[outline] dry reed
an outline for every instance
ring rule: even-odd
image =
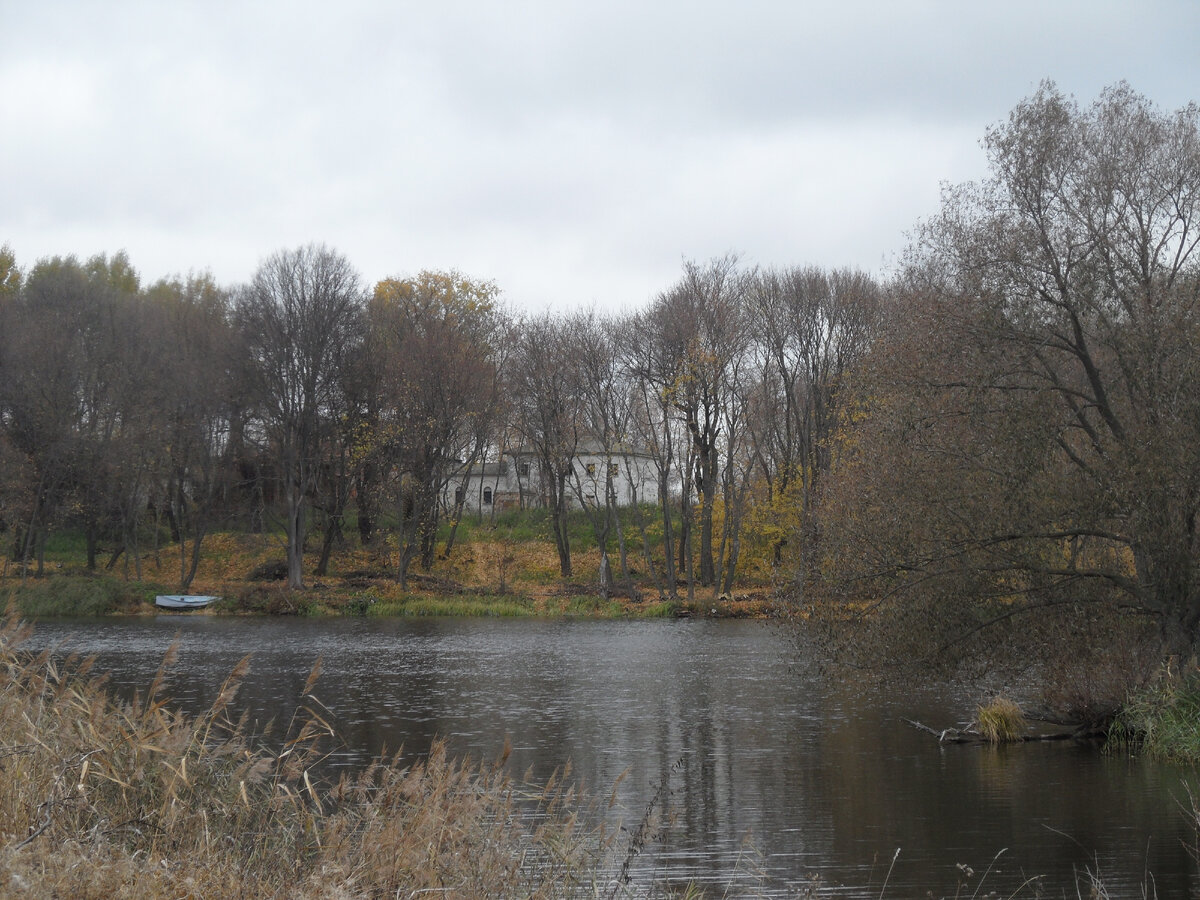
[[[173,647],[145,697],[124,705],[112,699],[85,661],[24,652],[20,647],[29,630],[10,616],[0,632],[0,896],[96,898],[285,897],[302,898],[408,897],[429,891],[440,897],[568,897],[597,894],[605,839],[581,825],[579,800],[562,780],[532,791],[510,779],[501,762],[479,766],[451,759],[441,743],[418,764],[386,759],[324,788],[311,774],[332,731],[311,694],[318,670],[310,677],[305,705],[293,719],[280,753],[259,749],[227,712],[249,662],[239,663],[206,713],[192,718],[173,711],[159,692]]]

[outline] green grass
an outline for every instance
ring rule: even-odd
[[[83,531],[63,529],[51,532],[46,536],[45,547],[45,552],[47,559],[57,561],[71,559],[77,559],[82,560],[86,555],[87,542]]]
[[[7,589],[7,597],[24,616],[31,618],[67,616],[98,616],[131,611],[146,603],[153,603],[155,594],[167,592],[162,586],[147,582],[128,582],[109,576],[56,575],[46,579],[30,579],[22,584],[14,584]]]
[[[401,616],[527,617],[534,615],[532,605],[527,601],[511,597],[498,597],[464,594],[460,595],[407,595],[397,598],[382,599],[366,606],[364,610],[366,615],[374,617]]]
[[[1179,671],[1169,663],[1150,685],[1132,694],[1118,714],[1110,732],[1110,739],[1140,748],[1143,753],[1161,759],[1192,763],[1200,762],[1200,670],[1194,661]]]
[[[618,601],[611,599],[605,599],[597,595],[577,595],[568,597],[562,611],[564,615],[599,618],[619,618],[625,614],[624,608]]]
[[[678,611],[678,604],[673,601],[656,601],[658,602],[649,603],[642,607],[638,614],[638,618],[669,618],[675,616]]]
[[[45,561],[48,565],[83,566],[87,555],[87,541],[85,532],[81,529],[68,527],[52,531],[46,536],[45,551]],[[152,548],[170,543],[169,530],[165,527],[156,528],[154,521],[144,521],[138,531],[138,546],[143,554],[151,552]],[[100,536],[97,547],[97,561],[100,566],[105,566],[115,547],[120,546],[120,537],[110,534]],[[31,560],[31,568],[36,566],[36,560]],[[118,561],[117,568],[121,568],[122,562]]]
[[[532,542],[552,543],[550,513],[543,508],[505,510],[492,517],[486,514],[482,516],[465,511],[455,541],[469,541],[472,536],[480,534],[490,537],[501,536],[517,543]],[[573,552],[584,552],[596,549],[597,544],[590,514],[580,509],[570,509],[567,514],[567,532]],[[657,506],[642,504],[643,520],[649,525],[652,540],[661,540],[661,511]],[[620,508],[618,512],[627,541],[641,541],[636,528],[636,516],[631,508]],[[444,541],[449,532],[449,522],[444,522],[439,533],[439,540]],[[615,532],[610,535],[610,542],[615,548],[616,538]],[[674,526],[678,528],[678,516]]]
[[[550,510],[542,508],[521,510],[511,510],[498,514],[490,527],[493,532],[517,542],[552,542]],[[570,510],[567,515],[567,532],[572,548],[584,551],[595,546],[594,534],[588,517],[582,510]],[[489,527],[485,519],[484,527]]]
[[[431,573],[417,572],[413,596],[403,596],[394,588],[395,534],[386,532],[387,516],[380,516],[379,540],[363,548],[357,541],[353,510],[348,511],[345,529],[346,543],[335,550],[327,576],[316,577],[313,570],[319,543],[315,529],[305,561],[306,590],[290,591],[274,570],[283,565],[284,543],[281,533],[213,532],[206,540],[192,591],[223,596],[215,612],[297,616],[349,615],[554,616],[654,618],[673,615],[678,607],[668,603],[627,605],[603,600],[593,580],[598,556],[590,515],[581,509],[568,514],[575,580],[562,579],[550,534],[550,515],[546,509],[506,510],[493,519],[466,514],[457,532],[455,550],[448,559],[437,558]],[[63,529],[49,537],[49,577],[21,582],[19,571],[9,567],[0,574],[0,600],[12,589],[19,609],[27,616],[107,615],[151,610],[155,593],[177,592],[178,546],[146,542],[142,548],[140,574],[154,581],[131,582],[137,573],[121,564],[111,572],[102,571],[108,550],[98,560],[100,572],[86,571],[86,539],[79,529]],[[634,579],[643,590],[641,539],[634,524],[637,510],[622,509]],[[645,505],[641,511],[656,542],[661,528],[657,508]],[[616,543],[614,534],[609,548],[615,565]],[[441,541],[448,536],[449,523],[443,522]],[[498,587],[513,593],[492,594]],[[503,583],[497,572],[505,566]]]

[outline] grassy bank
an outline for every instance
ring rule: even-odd
[[[448,758],[442,746],[417,765],[383,760],[354,777],[323,786],[310,775],[331,735],[317,704],[296,712],[279,755],[262,751],[225,713],[242,673],[235,670],[206,714],[192,719],[171,711],[152,684],[143,700],[117,706],[77,660],[57,666],[46,653],[34,658],[19,651],[23,630],[10,618],[0,635],[0,884],[8,896],[93,898],[238,897],[338,898],[410,896],[427,891],[440,896],[593,897],[607,845],[603,834],[585,828],[578,814],[582,802],[559,783],[533,789],[512,779],[501,762],[478,766]]]
[[[282,534],[223,532],[205,538],[199,568],[188,592],[221,595],[216,611],[233,614],[306,615],[397,615],[651,617],[674,615],[763,616],[773,613],[768,578],[750,572],[732,597],[717,596],[713,588],[698,588],[691,603],[681,583],[672,599],[646,572],[644,560],[630,552],[631,581],[603,587],[599,581],[600,555],[582,513],[574,523],[573,578],[562,579],[543,510],[507,513],[496,521],[466,521],[459,527],[452,553],[438,556],[428,573],[414,565],[404,591],[395,580],[396,539],[386,532],[365,548],[349,537],[332,555],[326,572],[318,575],[317,540],[305,560],[305,590],[295,591],[285,588],[285,545]],[[109,571],[88,571],[84,541],[76,534],[56,535],[46,550],[46,577],[31,577],[10,560],[0,567],[0,598],[11,598],[25,616],[141,614],[153,612],[155,594],[177,592],[178,546],[146,538],[147,551],[132,566],[127,559]]]

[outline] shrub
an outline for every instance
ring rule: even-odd
[[[1195,660],[1180,668],[1170,661],[1160,669],[1157,677],[1145,687],[1132,693],[1118,714],[1109,733],[1110,739],[1141,748],[1143,752],[1158,758],[1186,762],[1200,762],[1200,671]]]
[[[378,602],[378,598],[371,592],[364,592],[366,593],[356,594],[347,601],[343,609],[344,613],[348,615],[361,616],[365,616],[369,614],[373,606]]]

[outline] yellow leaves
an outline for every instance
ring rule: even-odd
[[[406,278],[389,277],[379,281],[375,286],[372,304],[382,310],[401,310],[407,307],[440,314],[443,318],[470,320],[481,318],[492,312],[499,290],[494,282],[471,279],[455,271],[439,271],[423,270],[414,277]]]
[[[777,476],[773,490],[761,478],[753,487],[743,522],[743,558],[746,565],[758,562],[771,562],[778,549],[792,544],[801,530],[806,501],[804,472],[797,465],[789,474],[784,488],[779,487],[785,480]]]
[[[17,268],[15,255],[9,246],[0,244],[0,306],[6,297],[15,295],[21,284],[21,271]]]

